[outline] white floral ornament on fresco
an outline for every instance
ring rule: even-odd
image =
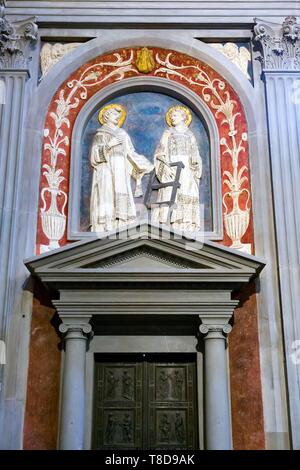
[[[199,66],[193,65],[182,65],[180,66],[173,64],[170,59],[173,53],[169,53],[165,60],[161,59],[157,53],[156,57],[156,61],[162,66],[155,71],[155,74],[163,74],[168,78],[175,75],[181,79],[186,81],[191,85],[197,86],[201,88],[201,94],[205,102],[210,103],[211,107],[215,110],[215,118],[222,114],[224,117],[222,124],[228,124],[229,128],[228,135],[228,139],[222,138],[220,142],[220,146],[225,146],[225,150],[221,153],[224,155],[228,154],[231,158],[232,168],[232,173],[226,171],[222,174],[228,178],[223,181],[229,190],[223,195],[223,203],[225,208],[224,221],[225,231],[232,241],[231,247],[251,254],[251,244],[243,244],[241,240],[247,230],[250,220],[250,209],[249,205],[250,197],[250,193],[248,189],[242,186],[249,180],[245,175],[249,168],[245,165],[238,169],[239,157],[240,153],[245,150],[242,144],[243,141],[247,141],[247,133],[243,133],[241,141],[237,143],[236,139],[237,131],[235,127],[235,122],[240,113],[234,113],[235,101],[230,99],[230,95],[228,91],[224,92],[227,99],[222,98],[218,90],[225,91],[225,83],[219,79],[211,80],[207,73],[202,70]],[[243,192],[247,193],[247,197],[246,208],[242,209],[239,204],[240,198]],[[197,70],[196,78],[192,79],[186,72],[191,69]],[[229,213],[226,200],[229,196],[232,200],[233,209]]]
[[[67,204],[67,195],[60,187],[61,183],[66,180],[61,169],[57,168],[58,158],[65,158],[67,154],[66,149],[69,145],[69,138],[64,135],[63,127],[70,128],[69,114],[71,110],[77,108],[82,100],[86,100],[88,95],[88,88],[100,85],[112,78],[116,81],[122,80],[129,71],[139,75],[134,62],[134,51],[131,50],[126,60],[118,53],[113,54],[115,61],[105,61],[94,64],[86,68],[78,79],[70,80],[67,84],[67,88],[60,91],[58,99],[55,100],[56,110],[49,114],[54,123],[53,130],[46,128],[44,134],[46,141],[43,148],[48,151],[49,163],[43,165],[44,172],[48,185],[42,189],[41,196],[43,203],[41,210],[42,228],[49,241],[49,245],[41,245],[41,251],[45,251],[59,247],[59,242],[64,235],[66,224],[65,208]],[[249,180],[245,174],[249,169],[245,165],[239,169],[239,155],[244,149],[242,142],[247,140],[247,133],[243,134],[240,142],[236,141],[237,131],[235,127],[235,122],[239,113],[234,112],[235,104],[226,88],[225,82],[218,78],[211,80],[208,74],[197,65],[175,65],[171,60],[173,53],[169,52],[164,60],[156,53],[156,62],[159,66],[154,73],[169,79],[176,77],[200,89],[200,95],[215,111],[215,117],[224,116],[222,123],[229,125],[228,138],[221,139],[220,144],[225,148],[222,154],[231,156],[232,172],[226,171],[222,175],[227,178],[222,182],[229,188],[223,197],[223,204],[225,208],[224,221],[225,230],[232,241],[231,247],[245,251],[251,252],[251,244],[242,244],[241,240],[249,225],[250,217],[250,191],[243,185]],[[248,195],[245,209],[240,207],[240,196],[244,193]],[[232,208],[230,212],[226,203],[226,198],[232,198]],[[57,197],[64,198],[59,210],[57,203]],[[191,78],[188,73],[192,69],[196,71],[195,78]],[[50,205],[45,198],[46,192],[50,197]],[[221,91],[225,96],[224,100],[220,93]],[[110,68],[109,72],[104,68]]]
[[[122,80],[128,71],[139,73],[132,65],[134,56],[132,50],[129,59],[124,60],[119,53],[114,54],[116,59],[115,62],[101,62],[88,67],[82,74],[78,80],[72,80],[67,83],[69,93],[65,95],[65,90],[60,90],[59,97],[56,101],[56,111],[49,113],[55,124],[53,134],[47,127],[44,131],[44,135],[48,140],[44,145],[44,149],[49,151],[50,164],[44,164],[45,171],[43,173],[47,180],[49,186],[42,189],[41,196],[43,203],[41,210],[42,228],[49,241],[49,245],[41,245],[41,252],[48,251],[59,247],[59,241],[64,235],[66,224],[66,218],[65,209],[67,202],[67,194],[59,188],[60,184],[66,179],[62,174],[62,170],[56,170],[58,155],[66,157],[66,152],[65,147],[69,146],[69,138],[65,136],[62,128],[64,124],[70,129],[70,123],[69,116],[71,109],[75,109],[79,106],[80,100],[87,100],[87,88],[103,83],[113,76],[118,80]],[[57,204],[57,196],[64,196],[63,207],[59,210]],[[105,67],[111,67],[114,69],[110,73],[103,75],[101,70]],[[50,195],[50,205],[47,209],[47,203],[44,196],[47,191]]]

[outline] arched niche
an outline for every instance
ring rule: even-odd
[[[248,139],[248,123],[240,98],[230,83],[211,66],[188,54],[158,47],[151,48],[151,53],[155,56],[154,69],[148,74],[139,71],[136,64],[139,47],[130,47],[112,51],[97,57],[82,65],[61,84],[52,98],[45,121],[42,167],[40,186],[41,189],[37,244],[37,251],[46,251],[63,245],[75,238],[83,238],[77,227],[69,226],[70,240],[66,229],[67,223],[72,224],[68,213],[76,214],[76,207],[69,212],[70,194],[69,195],[70,179],[71,145],[74,128],[79,121],[78,116],[90,101],[90,114],[99,105],[99,101],[124,91],[129,83],[144,89],[147,79],[154,82],[149,85],[172,96],[180,97],[181,101],[189,105],[203,120],[209,133],[210,144],[219,145],[222,193],[214,205],[214,221],[208,238],[219,239],[223,244],[250,252],[253,248],[253,233],[251,209]],[[217,200],[218,194],[218,172],[216,167],[212,174],[216,178],[212,194]],[[223,213],[224,237],[220,237],[222,224],[217,214],[221,205]],[[214,126],[209,116],[209,111],[219,133],[213,133]],[[217,151],[212,151],[212,161],[217,162]],[[53,187],[48,186],[51,179]],[[237,182],[241,186],[236,190]]]
[[[70,179],[68,223],[68,239],[75,240],[93,237],[93,233],[86,229],[82,231],[80,220],[80,212],[81,199],[84,195],[81,184],[83,175],[82,160],[83,156],[82,143],[88,123],[102,106],[108,102],[120,98],[127,94],[146,93],[156,93],[176,99],[180,103],[188,106],[202,123],[207,135],[209,150],[208,154],[209,181],[204,181],[203,186],[209,190],[209,223],[208,230],[204,228],[205,238],[219,240],[223,239],[222,210],[222,202],[219,135],[214,116],[206,105],[195,93],[177,83],[158,77],[137,77],[123,80],[108,86],[93,95],[80,111],[77,116],[72,133]],[[200,187],[200,198],[201,196],[201,185]]]

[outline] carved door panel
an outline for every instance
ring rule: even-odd
[[[119,362],[96,362],[95,379],[94,443],[93,448],[100,449],[197,449],[197,414],[196,365],[194,361],[187,362],[159,361],[156,355],[146,355],[142,360],[140,356],[137,361]]]
[[[143,363],[96,363],[95,389],[96,399],[94,437],[94,446],[98,449],[142,449],[142,383]]]
[[[195,363],[150,363],[148,366],[148,411],[149,449],[197,449],[197,420],[198,418],[196,410],[196,370]]]

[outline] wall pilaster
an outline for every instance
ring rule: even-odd
[[[24,251],[26,240],[26,227],[19,222],[24,219],[22,203],[26,197],[28,189],[23,176],[25,162],[24,143],[24,127],[26,108],[26,92],[28,85],[30,61],[37,38],[37,27],[33,18],[10,22],[5,15],[3,2],[0,2],[0,129],[0,245],[0,338],[7,349],[6,364],[0,366],[0,420],[1,448],[20,448],[22,440],[22,428],[25,398],[21,391],[24,387],[19,384],[19,380],[26,384],[24,372],[18,371],[18,360],[19,354],[24,358],[25,351],[21,348],[25,347],[28,321],[25,328],[25,315],[21,313],[26,295],[23,291],[24,287],[24,269],[18,250]]]
[[[25,91],[27,80],[29,76],[29,67],[31,48],[37,39],[37,27],[33,18],[12,23],[7,20],[2,6],[0,21],[0,80],[1,84],[0,119],[0,185],[1,189],[0,196],[0,282],[1,327],[0,332],[1,337],[5,340],[8,303],[8,296],[9,282],[11,284],[14,265],[13,253],[11,249],[14,239],[17,235],[15,228],[18,217],[18,204],[21,192],[27,189],[22,187],[23,134]]]
[[[294,449],[300,449],[300,362],[297,358],[296,347],[300,337],[300,213],[299,209],[300,153],[300,26],[297,22],[295,17],[287,17],[281,25],[258,20],[255,26],[255,41],[260,48],[263,73],[266,89],[270,150],[275,218],[282,312],[286,360],[292,443]]]

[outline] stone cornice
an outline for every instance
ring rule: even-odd
[[[24,19],[13,22],[9,21],[5,15],[4,4],[2,1],[0,7],[0,69],[28,69],[28,63],[31,59],[30,52],[31,47],[37,40],[38,29],[34,17]]]
[[[300,70],[300,25],[297,21],[296,17],[292,16],[287,16],[282,24],[271,23],[257,18],[254,30],[254,42],[258,44],[261,52],[260,60],[262,64],[263,70],[267,71],[280,70],[285,70],[289,71],[294,70]]]
[[[224,25],[236,24],[250,26],[257,11],[263,11],[268,20],[297,13],[299,9],[299,4],[297,0],[287,0],[280,3],[275,0],[250,0],[246,2],[227,0],[218,1],[204,0],[200,1],[194,0],[173,0],[172,7],[170,1],[135,0],[129,2],[110,0],[106,1],[96,0],[85,1],[81,0],[56,1],[34,0],[7,0],[7,8],[11,17],[16,17],[23,14],[38,15],[40,22],[48,25],[73,23],[104,24],[178,24],[182,25],[192,24],[196,27],[200,24],[220,24]]]

